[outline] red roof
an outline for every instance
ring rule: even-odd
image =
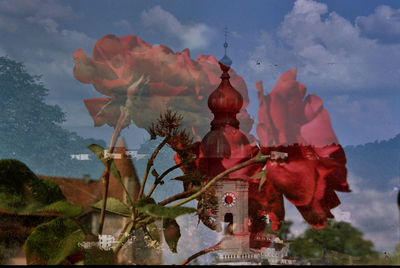
[[[43,176],[38,177],[42,179],[47,179],[52,181],[58,184],[60,188],[67,200],[69,202],[75,205],[82,205],[84,208],[85,213],[90,210],[90,206],[99,200],[103,198],[104,185],[101,180],[90,180],[87,184],[84,179],[68,178],[55,177]],[[109,188],[108,193],[108,197],[114,197],[123,200],[123,191],[122,187],[117,180],[110,176]]]
[[[37,176],[41,179],[45,179],[50,180],[58,184],[67,201],[75,205],[82,205],[84,208],[84,213],[92,210],[91,205],[103,198],[104,185],[101,179],[95,180],[86,180],[83,178],[73,178],[55,177],[40,175]],[[134,177],[134,168],[130,160],[124,155],[125,145],[124,141],[122,138],[115,150],[116,153],[122,153],[122,159],[115,159],[114,161],[120,173],[122,180],[126,177]],[[110,173],[110,178],[108,192],[108,197],[113,197],[123,201],[124,196],[124,192],[123,188],[117,180]],[[33,215],[57,216],[57,213],[50,213],[36,213]],[[134,180],[133,186],[137,193],[139,186],[138,179]],[[4,209],[0,207],[0,213],[15,214]]]

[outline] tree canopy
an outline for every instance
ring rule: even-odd
[[[310,227],[300,236],[293,240],[290,246],[290,249],[293,255],[301,259],[308,259],[312,262],[320,263],[323,262],[331,264],[348,264],[351,262],[365,262],[377,256],[377,252],[374,251],[372,242],[363,238],[363,233],[349,223],[345,222],[337,222],[330,220],[327,227],[319,230]]]
[[[6,158],[17,159],[27,164],[37,174],[53,176],[80,177],[84,174],[89,174],[95,177],[100,176],[103,169],[102,164],[93,157],[87,161],[80,161],[71,157],[72,154],[91,152],[86,147],[93,143],[105,145],[105,141],[84,138],[63,128],[60,124],[65,121],[65,114],[58,105],[50,105],[44,102],[49,90],[40,82],[40,76],[29,75],[23,64],[5,57],[0,57],[0,100],[0,158]]]

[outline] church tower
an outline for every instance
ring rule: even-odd
[[[211,178],[224,170],[234,166],[242,160],[244,155],[249,158],[253,157],[250,152],[245,152],[250,143],[246,136],[239,128],[239,122],[236,116],[240,111],[243,105],[243,96],[231,85],[229,72],[232,61],[227,55],[226,51],[228,44],[225,39],[224,47],[225,49],[225,54],[219,63],[222,72],[220,85],[211,93],[208,99],[208,105],[211,111],[214,115],[214,119],[211,123],[211,129],[204,137],[201,143],[201,149],[204,155],[203,162],[208,167],[207,177]],[[213,216],[216,221],[217,229],[222,230],[223,240],[220,246],[220,261],[227,262],[249,261],[258,257],[258,252],[251,249],[251,235],[249,229],[251,222],[249,216],[249,184],[247,176],[237,173],[232,173],[214,184],[214,190],[216,204],[214,204],[216,208]],[[231,161],[232,166],[226,164],[225,160]]]

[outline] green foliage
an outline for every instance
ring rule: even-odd
[[[146,231],[148,235],[149,235],[152,240],[159,242],[161,241],[160,232],[159,234],[159,229],[155,223],[151,223],[146,225]]]
[[[399,266],[400,264],[400,243],[397,243],[393,251],[391,252],[383,252],[385,253],[379,255],[379,258],[375,258],[364,263],[362,264],[371,265],[395,265]]]
[[[106,159],[104,157],[105,148],[101,146],[96,144],[90,144],[92,145],[88,146],[89,150],[91,150],[103,164],[106,168],[107,163]],[[128,196],[130,195],[123,182],[122,182],[120,173],[117,168],[113,160],[111,158],[110,161],[110,171],[113,176],[120,184]],[[131,204],[132,200],[131,202],[129,198],[129,201]]]
[[[109,212],[126,217],[130,217],[132,212],[127,205],[120,201],[120,200],[113,197],[109,197],[107,198],[106,211]],[[93,208],[101,210],[103,201],[103,199],[102,199],[95,203],[96,204],[91,205]]]
[[[355,260],[360,261],[364,261],[369,258],[373,258],[377,256],[377,254],[373,249],[373,242],[363,239],[363,234],[357,229],[346,222],[341,222],[329,221],[328,226],[325,228],[320,230],[311,228],[308,228],[303,235],[293,240],[290,246],[291,251],[295,257],[298,257],[302,259],[313,259],[318,262],[327,262],[330,264],[348,264],[348,262]],[[357,258],[351,258],[350,256],[355,257]]]
[[[9,159],[0,160],[0,206],[10,211],[22,214],[36,212],[55,202],[60,201],[65,199],[58,185],[51,181],[39,179],[25,164],[17,160]]]
[[[164,218],[163,221],[163,232],[165,240],[170,249],[172,253],[177,253],[177,248],[178,242],[181,236],[180,229],[179,225],[177,223],[174,219]]]
[[[101,160],[104,166],[106,165],[106,161],[104,158],[104,154],[105,148],[102,147],[102,146],[95,144],[91,144],[91,145],[87,147]],[[113,160],[109,160],[111,161],[110,170],[111,174],[116,178],[121,185],[123,185],[120,174]]]
[[[261,263],[261,265],[270,265],[269,261],[267,260],[269,259],[263,259]]]
[[[101,164],[94,160],[79,161],[71,158],[71,154],[89,153],[87,146],[93,143],[105,143],[104,141],[82,138],[75,133],[67,131],[59,125],[65,121],[65,115],[59,106],[46,104],[45,101],[48,91],[41,82],[39,76],[33,76],[27,73],[23,64],[14,61],[6,57],[0,57],[0,93],[1,97],[0,102],[0,158],[10,158],[17,159],[27,164],[37,174],[44,174],[49,176],[80,177],[84,174],[90,174],[94,177],[101,175]]]
[[[167,218],[174,219],[179,216],[181,215],[193,213],[197,211],[196,209],[187,207],[167,207],[160,205],[156,204],[154,200],[151,198],[145,198],[138,201],[135,206],[137,210],[148,215],[163,218]]]
[[[153,198],[149,197],[144,197],[142,198],[136,202],[135,206],[137,207],[135,208],[142,208],[146,206],[147,205],[152,204],[156,204],[155,200]]]
[[[92,247],[84,250],[84,259],[83,264],[86,265],[115,265],[116,263],[116,257],[112,250],[104,250],[98,247]]]
[[[40,210],[41,211],[46,211],[50,212],[51,211],[58,212],[70,217],[75,217],[81,215],[83,212],[83,206],[80,206],[74,205],[64,200],[60,200],[62,201],[58,201],[47,206]]]
[[[71,217],[80,215],[83,211],[83,207],[74,205],[66,201],[65,198],[57,184],[48,180],[40,179],[23,163],[17,160],[11,159],[2,159],[0,162],[0,206],[12,212],[20,214],[30,214],[36,212],[49,212],[51,211],[61,213]]]
[[[292,234],[291,233],[290,228],[293,224],[293,222],[288,220],[289,221],[285,221],[279,230],[271,233],[275,233],[281,240],[286,241],[292,238]]]
[[[267,170],[262,170],[262,171],[258,173],[251,177],[252,178],[258,178],[260,179],[259,184],[259,188],[258,190],[260,191],[262,186],[265,182],[266,180]]]
[[[60,217],[47,223],[39,225],[28,238],[25,243],[25,253],[27,261],[27,264],[34,265],[55,265],[60,264],[69,256],[75,253],[79,250],[78,244],[84,240],[84,234],[78,224],[71,219],[62,217]]]

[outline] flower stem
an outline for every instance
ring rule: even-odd
[[[170,197],[158,203],[160,205],[165,205],[177,200],[188,197],[189,196],[196,192],[196,190],[187,190],[189,191],[182,192],[173,196]]]
[[[143,195],[144,190],[145,186],[148,176],[150,170],[154,163],[155,159],[157,155],[164,145],[168,142],[171,137],[171,135],[166,136],[164,139],[157,147],[153,153],[150,159],[148,160],[146,168],[142,181],[141,187],[138,195],[138,199],[140,199]]]
[[[102,234],[104,223],[106,208],[108,192],[109,185],[110,169],[111,163],[111,159],[107,159],[106,161],[106,165],[105,170],[102,176],[103,184],[104,182],[103,201],[100,216],[98,232],[98,234]],[[109,155],[113,153],[115,145],[120,134],[123,126],[125,122],[128,117],[128,112],[127,112],[123,109],[121,109],[121,113],[116,125],[114,129],[113,135],[112,135],[109,147],[108,152]]]
[[[113,248],[113,252],[115,255],[118,254],[119,251],[128,240],[130,236],[130,234],[134,226],[134,222],[133,221],[129,221],[125,227],[124,226],[123,232],[121,235],[121,236],[118,241],[117,245]]]
[[[147,197],[150,197],[156,188],[159,183],[160,185],[160,183],[165,176],[172,171],[180,167],[185,163],[183,162],[181,163],[180,163],[171,167],[161,174],[158,179],[155,180],[148,194],[147,193]]]
[[[206,254],[213,251],[219,250],[220,246],[223,241],[223,238],[221,241],[214,245],[208,248],[202,250],[194,254],[180,264],[181,265],[185,265],[194,259],[198,257]]]

